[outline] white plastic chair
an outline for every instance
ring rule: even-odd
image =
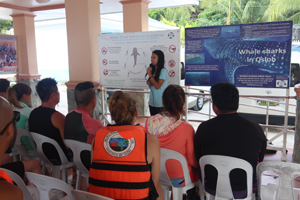
[[[11,149],[11,153],[9,154],[12,158],[13,156],[13,162],[17,162],[16,161],[20,160],[20,156],[19,158],[20,154],[15,144],[14,144]]]
[[[37,199],[40,200],[50,200],[49,194],[50,190],[54,189],[59,190],[66,193],[70,199],[70,200],[74,200],[72,195],[71,192],[73,190],[72,186],[71,186],[64,182],[58,179],[52,177],[34,173],[28,172],[26,172],[26,174],[28,181],[36,187],[38,191],[36,193]]]
[[[293,188],[293,182],[295,178],[300,176],[300,164],[294,163],[275,161],[265,161],[258,164],[257,167],[258,190],[258,192],[259,199],[267,200],[270,199],[283,200],[287,200],[299,199],[299,189]],[[262,173],[266,171],[269,171],[277,173],[276,174],[279,178],[279,186],[272,184],[262,186]]]
[[[190,177],[187,162],[184,156],[181,154],[175,151],[163,148],[161,148],[161,156],[160,175],[159,180],[163,189],[164,197],[165,200],[169,200],[169,191],[172,190],[173,196],[173,200],[180,200],[182,199],[182,195],[184,191],[192,188],[195,187],[195,186],[197,182],[192,183]],[[166,161],[170,159],[174,159],[180,162],[183,170],[185,182],[185,186],[180,188],[181,187],[173,187],[168,176],[166,168]]]
[[[242,159],[237,158],[233,157],[216,155],[205,155],[200,158],[199,162],[201,170],[202,178],[202,182],[204,190],[205,190],[205,184],[204,180],[205,176],[205,170],[204,172],[205,165],[211,165],[216,168],[217,172],[218,172],[218,176],[216,188],[216,196],[214,196],[206,192],[206,199],[208,200],[215,199],[230,200],[234,199],[230,182],[229,173],[234,169],[240,169],[245,170],[245,171],[247,175],[247,197],[243,199],[251,200],[252,198],[252,193],[253,173],[253,169],[250,163]]]
[[[88,143],[81,142],[74,140],[69,139],[65,139],[64,142],[72,151],[73,153],[73,162],[75,167],[77,171],[76,190],[79,190],[80,188],[80,184],[81,176],[87,177],[86,178],[88,184],[89,171],[90,170],[86,168],[82,162],[80,155],[82,151],[86,150],[90,152],[91,150],[91,144],[86,144]]]
[[[80,190],[72,190],[71,192],[73,196],[74,200],[114,200],[111,198],[100,195],[84,191]]]
[[[42,170],[44,174],[45,168],[45,167],[49,167],[52,168],[52,176],[56,178],[60,179],[60,170],[62,170],[62,180],[66,182],[67,184],[67,168],[72,167],[73,165],[73,163],[68,161],[67,157],[66,156],[61,148],[58,143],[54,140],[50,138],[37,133],[31,132],[30,133],[31,135],[36,144],[38,154],[43,164],[43,168]],[[49,143],[53,145],[56,149],[59,155],[61,161],[61,165],[53,165],[49,159],[46,156],[43,151],[42,147],[43,143]]]
[[[26,137],[30,138],[29,139],[29,140],[33,140],[31,135],[30,135],[29,131],[24,129],[18,128],[17,129],[17,134],[16,138],[15,145],[17,149],[20,154],[21,158],[21,160],[27,160],[31,159],[31,157],[23,147],[21,143],[21,138]]]
[[[7,172],[7,173],[15,184],[22,190],[23,194],[23,199],[26,200],[33,200],[33,199],[29,191],[28,190],[28,189],[24,182],[21,178],[20,176],[13,172],[9,170],[2,168],[0,168],[0,170],[2,170],[6,172]]]

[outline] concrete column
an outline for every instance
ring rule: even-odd
[[[12,15],[14,29],[14,33],[17,37],[17,42],[18,72],[18,81],[28,84],[32,88],[31,101],[31,106],[36,107],[40,105],[40,100],[36,92],[35,87],[41,74],[38,74],[36,47],[35,33],[34,20],[35,15],[21,14],[17,15]]]
[[[151,2],[147,0],[122,0],[119,2],[123,4],[123,24],[124,32],[139,32],[148,31],[148,26],[149,28],[148,21],[148,4]]]
[[[123,24],[124,32],[141,32],[148,31],[149,27],[148,16],[148,4],[151,2],[147,0],[121,0],[120,2],[123,6]],[[138,110],[138,115],[149,115],[149,108],[148,104],[149,98],[149,94],[138,93],[134,93],[134,94],[136,98]]]
[[[67,88],[68,104],[68,111],[73,110],[76,106],[74,99],[74,89],[76,85],[80,82],[87,81],[92,81],[97,88],[97,96],[101,96],[101,93],[99,89],[99,71],[98,50],[98,46],[97,35],[101,33],[100,26],[100,7],[99,0],[65,0],[66,18],[67,31],[68,45],[69,67],[69,71],[70,81],[66,83]],[[97,99],[101,106],[101,99]],[[102,112],[99,110],[98,114]],[[99,118],[98,116],[95,118]]]
[[[294,91],[296,92],[297,98],[296,116],[295,127],[294,145],[293,154],[293,162],[296,163],[300,163],[300,84],[296,84],[294,87]]]

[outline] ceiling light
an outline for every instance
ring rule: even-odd
[[[41,4],[48,3],[51,1],[49,0],[36,0],[36,2]]]

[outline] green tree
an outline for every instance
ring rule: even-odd
[[[156,12],[152,11],[152,13],[149,13],[150,18],[152,16],[156,17],[156,19],[160,19],[160,21],[171,26],[178,27],[180,27],[181,31],[181,43],[184,44],[185,38],[185,33],[184,31],[186,27],[198,26],[197,21],[197,12],[199,12],[200,8],[196,8],[195,6],[187,6],[185,7],[181,7],[169,8],[163,9],[163,14],[160,9]],[[194,21],[191,19],[196,18]],[[160,15],[158,18],[158,14]]]
[[[300,6],[300,0],[270,0],[270,3],[268,8],[265,12],[263,18],[266,21],[277,21],[292,20],[294,24],[300,24],[300,9],[299,4]]]
[[[181,41],[184,45],[184,31],[186,27],[213,26],[231,24],[240,24],[253,23],[277,21],[293,20],[294,24],[300,24],[300,0],[201,0],[198,6],[191,6],[161,9],[153,10],[149,11],[149,16],[171,26],[181,27]]]
[[[204,9],[204,12],[199,14],[198,18],[201,25],[226,25],[226,20],[230,17],[230,23],[233,24],[256,23],[261,22],[266,22],[279,21],[292,20],[296,24],[300,24],[300,0],[202,0],[200,3],[202,8]]]
[[[208,20],[202,20],[205,19],[211,20],[208,25],[217,25],[251,23],[259,22],[263,14],[267,7],[269,0],[201,0],[201,6],[204,10],[204,12],[199,14],[198,18],[205,22],[206,25]]]
[[[153,9],[148,11],[148,16],[153,19],[160,21],[161,20],[161,16],[163,16],[165,11],[165,9]]]
[[[5,34],[7,30],[11,30],[9,29],[13,28],[13,24],[12,21],[6,20],[0,20],[0,30],[1,34]]]

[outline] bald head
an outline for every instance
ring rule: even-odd
[[[0,133],[8,123],[12,120],[14,116],[13,112],[12,107],[8,102],[7,100],[1,97],[0,98],[0,111],[1,109],[0,116]]]

